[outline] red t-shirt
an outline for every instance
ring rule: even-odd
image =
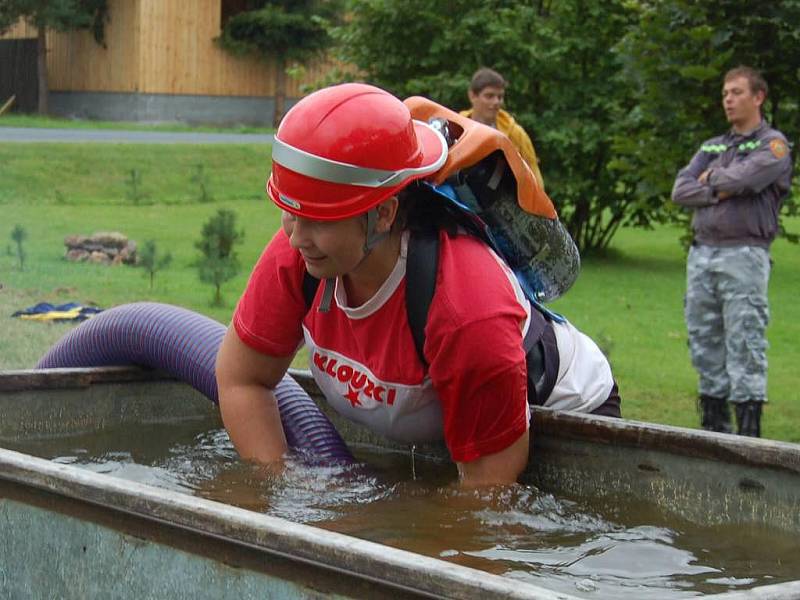
[[[343,285],[338,284],[328,313],[317,311],[323,288],[320,284],[311,309],[307,311],[301,288],[305,267],[301,255],[289,245],[285,232],[279,230],[258,260],[232,320],[240,339],[256,351],[275,356],[292,355],[303,341],[309,346],[311,371],[330,404],[341,414],[390,438],[409,443],[444,439],[454,461],[465,462],[506,449],[526,431],[529,419],[525,358],[521,340],[529,322],[530,307],[511,272],[485,244],[470,235],[440,236],[439,267],[435,292],[429,311],[424,352],[429,365],[427,371],[417,355],[406,314],[405,239],[398,264],[376,295],[360,307],[348,307]]]

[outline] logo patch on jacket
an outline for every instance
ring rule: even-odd
[[[787,145],[783,140],[779,139],[774,139],[770,142],[769,146],[772,153],[777,159],[782,159],[788,153],[788,149]]]

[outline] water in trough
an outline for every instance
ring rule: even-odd
[[[476,491],[457,488],[453,465],[411,459],[409,453],[391,453],[370,448],[352,448],[361,463],[354,466],[316,466],[290,461],[282,476],[269,475],[262,469],[240,461],[225,431],[215,423],[184,425],[140,425],[82,435],[16,443],[12,449],[105,474],[194,495],[427,555],[586,598],[683,598],[794,580],[800,568],[795,535],[755,526],[702,526],[676,520],[647,505],[606,500],[586,501],[557,496],[523,485]]]

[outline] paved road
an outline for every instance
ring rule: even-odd
[[[63,129],[0,127],[0,142],[42,142],[75,143],[95,142],[102,143],[144,143],[148,144],[165,143],[195,144],[226,143],[270,143],[274,140],[272,134],[243,134],[221,133],[178,132],[109,130],[103,129]]]

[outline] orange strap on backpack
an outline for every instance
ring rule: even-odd
[[[521,157],[509,138],[499,131],[459,114],[424,97],[416,96],[403,100],[414,119],[426,122],[433,118],[442,118],[457,126],[460,132],[456,137],[456,142],[449,148],[447,160],[440,170],[430,178],[435,185],[443,183],[447,178],[456,172],[475,164],[496,150],[502,151],[507,163],[511,169],[516,181],[518,204],[525,212],[549,219],[556,219],[558,215],[550,198],[539,185],[530,168]]]

